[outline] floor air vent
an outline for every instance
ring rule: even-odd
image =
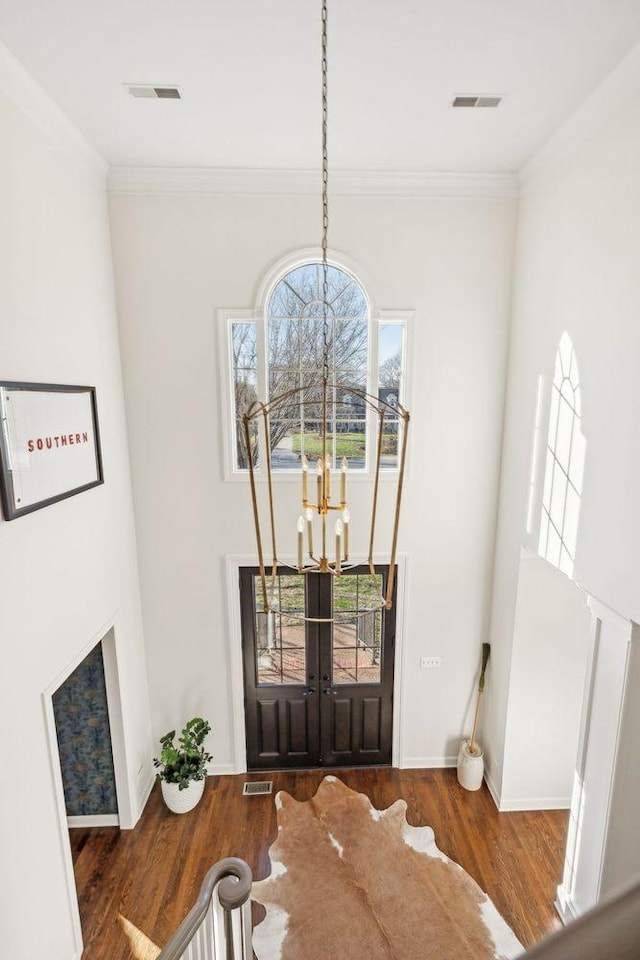
[[[262,795],[270,795],[272,792],[272,781],[256,781],[252,782],[245,782],[243,788],[243,796]]]

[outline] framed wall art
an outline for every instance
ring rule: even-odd
[[[0,381],[0,494],[5,520],[11,520],[103,483],[103,477],[95,387]]]

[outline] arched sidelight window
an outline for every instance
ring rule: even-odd
[[[268,294],[263,316],[255,318],[228,317],[232,419],[235,427],[232,442],[232,472],[247,469],[247,455],[241,421],[244,412],[256,398],[271,399],[291,391],[293,400],[270,419],[272,468],[279,471],[298,470],[303,453],[312,461],[320,454],[321,390],[325,336],[329,347],[329,380],[333,384],[327,414],[332,459],[336,464],[346,457],[350,470],[366,472],[372,465],[375,422],[358,393],[375,394],[390,404],[403,400],[405,388],[406,313],[383,313],[380,318],[373,318],[369,299],[361,283],[348,269],[334,263],[329,266],[327,303],[323,303],[323,264],[314,260],[295,265],[277,277]],[[398,465],[399,422],[388,416],[380,461],[383,468],[392,469]]]
[[[585,441],[581,428],[581,391],[575,351],[569,335],[565,332],[561,339],[556,356],[551,395],[549,424],[539,540],[539,553],[569,576],[573,577],[585,456]]]
[[[296,268],[285,275],[277,284],[268,302],[266,322],[268,375],[268,397],[273,398],[300,387],[310,388],[295,396],[295,404],[284,406],[271,422],[272,460],[274,468],[299,467],[299,458],[302,452],[313,458],[320,455],[321,395],[324,338],[325,334],[322,265],[312,262]],[[341,386],[331,390],[328,411],[330,452],[335,464],[338,457],[347,456],[351,468],[364,465],[366,453],[366,407],[349,388],[362,392],[366,392],[369,343],[369,307],[363,290],[356,280],[341,269],[329,266],[326,333],[329,350],[329,380]]]

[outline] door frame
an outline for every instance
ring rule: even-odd
[[[74,867],[69,834],[69,819],[67,815],[53,703],[53,695],[97,644],[101,643],[103,656],[118,810],[118,820],[121,828],[130,829],[136,823],[130,801],[129,778],[126,760],[117,650],[118,615],[114,614],[98,631],[42,693],[42,703],[48,740],[50,763],[56,803],[60,839],[67,885],[68,902],[77,956],[80,959],[84,947]]]
[[[239,572],[241,567],[259,565],[256,554],[227,554],[225,558],[227,597],[228,641],[230,684],[232,707],[234,758],[234,773],[247,773],[245,708],[244,699],[244,683]],[[396,555],[397,575],[396,624],[393,699],[392,767],[403,767],[403,757],[401,752],[403,721],[405,675],[404,662],[404,627],[409,585],[409,554],[400,552]],[[382,565],[388,562],[388,557],[374,555],[374,563]],[[295,563],[294,556],[284,556],[283,560],[288,563]]]

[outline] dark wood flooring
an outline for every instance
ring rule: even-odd
[[[327,770],[239,776],[210,777],[201,804],[189,814],[174,815],[164,807],[158,783],[135,830],[122,832],[117,828],[74,829],[70,831],[85,946],[82,960],[130,960],[136,956],[131,947],[131,931],[134,927],[156,944],[163,945],[195,901],[202,880],[208,868],[221,857],[235,855],[246,859],[258,880],[269,873],[268,849],[276,834],[274,797],[241,797],[242,785],[245,779],[274,779],[274,793],[282,788],[299,800],[311,799]],[[480,884],[524,944],[529,946],[560,925],[552,903],[561,877],[568,813],[564,811],[498,813],[486,787],[472,794],[458,786],[455,770],[407,770],[377,769],[333,771],[351,788],[367,794],[376,808],[384,809],[401,796],[408,802],[407,819],[413,825],[432,825],[439,848],[458,863]],[[144,959],[144,951],[137,947],[137,960]]]

